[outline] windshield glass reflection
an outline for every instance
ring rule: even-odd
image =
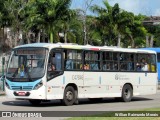
[[[36,79],[43,77],[43,76],[45,72],[44,65],[47,52],[47,50],[43,48],[26,48],[24,49],[18,49],[13,52],[9,63],[6,77],[9,78],[14,81],[15,80],[19,79],[20,80],[19,78],[21,78],[21,81],[25,79],[29,81],[33,81],[31,80]]]

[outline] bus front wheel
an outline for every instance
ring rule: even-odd
[[[66,87],[66,89],[64,91],[63,101],[64,105],[68,106],[73,105],[73,104],[76,100],[76,96],[74,88],[71,86],[70,86]]]
[[[123,87],[122,92],[122,101],[126,102],[130,102],[132,98],[133,94],[133,90],[131,86],[128,84],[127,84]]]

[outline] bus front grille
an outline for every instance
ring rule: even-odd
[[[33,86],[11,86],[11,89],[14,90],[23,90],[28,91],[33,89]]]

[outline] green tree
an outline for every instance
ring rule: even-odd
[[[87,30],[87,35],[88,43],[92,45],[98,45],[98,46],[102,44],[101,38],[101,34],[97,26],[97,21],[96,17],[92,16],[87,16],[87,22],[86,20]]]
[[[59,23],[57,27],[59,27],[61,33],[63,33],[64,37],[63,35],[64,41],[65,43],[70,42],[76,42],[76,37],[73,33],[74,28],[75,30],[75,25],[78,25],[77,22],[78,24],[78,20],[76,18],[76,11],[72,10],[68,10],[67,14],[63,16],[63,19],[59,21]],[[73,38],[69,39],[70,35],[72,37]]]
[[[10,0],[6,0],[2,1],[2,0],[0,2],[0,26],[3,30],[3,39],[1,40],[3,41],[2,44],[3,49],[2,47],[3,52],[7,51],[8,50],[10,46],[7,45],[5,41],[6,41],[5,32],[6,31],[4,31],[6,27],[11,27],[13,23],[14,18],[10,12],[10,7],[8,6],[9,4],[8,3],[12,1]]]
[[[126,27],[131,24],[132,24],[133,19],[132,16],[131,18],[132,14],[120,9],[118,4],[116,3],[113,7],[111,6],[110,5],[107,0],[104,0],[104,4],[105,8],[100,7],[96,5],[91,7],[92,11],[98,13],[97,22],[98,27],[100,32],[101,32],[102,40],[104,42],[102,42],[104,45],[106,41],[107,43],[107,45],[117,45],[117,38],[120,42],[120,36],[126,33]],[[108,41],[105,40],[109,39],[108,40]]]
[[[145,29],[146,27],[147,32],[147,36],[145,36],[149,38],[147,38],[146,38],[146,47],[153,47],[153,45],[157,47],[159,47],[160,45],[159,37],[160,39],[159,35],[160,31],[160,25],[158,24],[144,24]],[[146,17],[145,20],[150,20],[151,18]],[[154,22],[154,18],[152,18],[153,20]],[[148,42],[147,40],[148,39]]]
[[[155,41],[154,39],[154,45],[153,43],[154,47],[160,47],[160,33],[159,35],[160,31],[160,25],[157,25],[156,28],[155,35],[154,33],[154,37]]]
[[[8,0],[4,3],[6,7],[6,9],[7,9],[9,13],[8,17],[11,17],[11,25],[10,27],[14,33],[14,42],[15,40],[14,46],[17,46],[17,42],[21,42],[23,43],[22,39],[21,41],[19,40],[20,32],[21,32],[23,28],[22,27],[22,18],[20,12],[23,7],[24,5],[25,7],[26,2],[23,0]]]
[[[36,26],[36,28],[40,31],[41,29],[45,29],[45,31],[49,34],[50,38],[50,42],[53,43],[53,35],[56,34],[56,30],[55,25],[56,25],[58,21],[63,20],[64,16],[65,18],[67,13],[68,14],[69,11],[68,10],[70,6],[71,2],[71,0],[33,0],[29,1],[25,9],[28,11],[24,14],[26,17],[25,23],[28,23],[24,26],[29,29],[30,29]]]
[[[111,43],[109,43],[113,34],[112,35],[112,31],[110,31],[111,26],[112,28],[112,24],[111,22],[113,21],[110,21],[111,7],[108,3],[108,1],[104,1],[105,8],[100,7],[96,5],[92,6],[91,7],[91,11],[97,15],[96,18],[96,19],[93,24],[91,25],[95,27],[95,30],[97,27],[97,31],[99,31],[102,41],[102,45],[106,44],[108,45]],[[106,41],[107,43],[106,38],[109,38],[108,43],[108,44],[106,43]]]
[[[143,42],[143,41],[147,33],[147,31],[144,27],[142,21],[144,20],[145,16],[141,15],[136,15],[134,16],[134,20],[133,24],[129,25],[128,34],[127,33],[129,40],[130,38],[131,43],[131,47],[133,48],[139,45],[140,41],[141,41],[142,44]],[[137,40],[137,44],[135,46],[136,41],[134,40]]]
[[[106,42],[107,44],[105,45],[115,45],[120,46],[120,41],[121,43],[122,41],[124,46],[127,47],[130,45],[130,46],[135,47],[135,38],[139,37],[139,39],[141,35],[143,38],[146,33],[146,29],[144,28],[142,23],[144,16],[140,15],[136,16],[135,17],[133,13],[120,9],[118,4],[116,3],[113,7],[111,6],[110,5],[107,0],[105,0],[103,1],[104,5],[104,8],[100,7],[96,5],[92,6],[91,9],[94,13],[97,13],[97,18],[96,29],[97,27],[99,32],[100,30],[100,35],[102,36],[102,40],[103,46]],[[124,43],[130,43],[128,44],[126,46]],[[122,38],[124,39],[121,41],[121,37]],[[124,38],[128,38],[126,39],[125,40]]]

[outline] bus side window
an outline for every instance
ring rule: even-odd
[[[73,69],[73,61],[70,59],[66,61],[66,69],[70,70]]]
[[[100,53],[96,51],[85,51],[85,53],[84,58],[85,56],[84,60],[84,64],[83,69],[86,70],[91,70],[96,71],[94,70],[99,70],[100,62]]]
[[[156,70],[156,56],[155,55],[151,55],[149,56],[150,60],[149,58],[150,64],[148,64],[148,68],[151,72],[155,72]],[[157,62],[158,62],[158,61],[157,60]]]
[[[92,65],[91,63],[91,69],[94,70],[99,70],[98,65],[97,63],[93,63]]]
[[[64,64],[65,70],[80,70],[81,68],[81,66],[80,66],[82,63],[82,50],[75,50],[71,49],[73,50],[67,49],[65,49],[64,52],[65,53]]]
[[[61,53],[55,53],[55,58],[56,68],[57,70],[61,70],[62,69],[61,66],[62,68],[61,62],[62,56],[61,58]]]

